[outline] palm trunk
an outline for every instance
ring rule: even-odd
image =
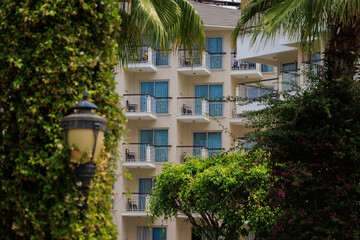
[[[352,22],[343,22],[338,18],[328,22],[331,23],[328,49],[325,54],[328,67],[328,80],[332,81],[337,79],[341,80],[347,77],[353,77],[356,72],[357,68],[356,64],[360,56],[360,16],[355,16]]]

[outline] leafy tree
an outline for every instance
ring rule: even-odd
[[[118,49],[118,55],[121,62],[125,65],[129,59],[137,56],[139,47],[145,43],[151,45],[156,48],[167,50],[173,47],[175,51],[179,47],[192,50],[196,47],[200,52],[205,39],[205,35],[201,18],[191,4],[186,0],[169,0],[165,1],[157,0],[133,0],[131,1],[124,1],[120,6],[120,14],[122,19],[120,35],[118,39],[119,48]]]
[[[330,81],[347,77],[353,77],[357,69],[356,64],[360,56],[360,0],[315,0],[250,0],[242,11],[242,15],[232,36],[233,43],[235,43],[238,36],[250,35],[254,42],[257,38],[266,39],[273,39],[280,32],[296,42],[299,42],[301,49],[305,49],[317,39],[323,40],[327,49],[326,54],[326,60],[328,67],[327,77]]]
[[[164,221],[182,214],[186,215],[188,219],[195,229],[203,234],[208,239],[218,239],[223,236],[226,239],[239,239],[240,234],[244,236],[249,232],[261,226],[265,227],[267,222],[273,222],[273,216],[268,207],[261,202],[268,189],[267,178],[269,173],[266,164],[268,157],[264,152],[254,152],[252,153],[238,153],[226,154],[222,153],[211,158],[201,159],[194,157],[188,157],[186,163],[181,165],[169,164],[164,164],[162,172],[156,177],[156,185],[153,191],[149,212],[153,220],[159,217],[164,217]],[[249,229],[244,228],[246,220],[249,222]]]
[[[341,88],[319,76],[312,87],[295,95],[285,94],[285,100],[268,99],[269,107],[255,113],[251,113],[255,130],[252,134],[252,139],[258,142],[258,147],[265,146],[271,153],[268,164],[271,171],[271,177],[272,187],[268,195],[267,200],[272,208],[277,210],[277,223],[272,226],[272,232],[266,234],[260,233],[256,235],[269,239],[360,239],[360,208],[359,201],[360,197],[359,140],[360,123],[358,120],[360,116],[360,84],[352,79],[344,78]]]
[[[116,62],[115,51],[120,22],[117,3],[110,0],[70,1],[0,1],[0,10],[0,123],[0,239],[116,239],[117,231],[110,214],[111,204],[110,200],[117,156],[116,148],[123,131],[125,120],[115,89],[115,82],[112,78],[112,69]],[[98,171],[91,186],[87,209],[79,210],[83,200],[74,183],[60,121],[66,115],[70,113],[71,106],[81,99],[81,94],[86,88],[92,101],[98,105],[100,114],[104,115],[109,120],[107,128],[112,131],[107,133],[105,147],[98,164]]]
[[[238,36],[250,35],[254,42],[257,38],[272,39],[278,34],[284,34],[298,42],[301,49],[306,50],[317,38],[325,42],[325,69],[324,74],[314,79],[312,87],[299,94],[293,95],[285,94],[285,101],[269,99],[270,107],[252,115],[257,117],[253,123],[257,130],[253,135],[259,146],[265,146],[271,153],[269,165],[274,186],[268,197],[268,201],[277,209],[282,209],[277,224],[273,226],[274,239],[359,239],[359,178],[358,137],[359,125],[358,121],[359,101],[359,83],[353,80],[360,52],[360,0],[276,0],[272,1],[258,0],[251,0],[245,8],[232,37],[233,43]]]

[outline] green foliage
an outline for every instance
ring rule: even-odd
[[[254,152],[252,153],[238,153],[226,154],[222,153],[211,158],[201,159],[189,157],[186,163],[181,165],[169,164],[163,164],[163,171],[156,177],[156,185],[153,191],[153,195],[150,206],[150,215],[153,220],[159,217],[164,217],[164,220],[172,218],[182,214],[186,215],[188,219],[195,229],[203,234],[209,239],[217,239],[221,236],[227,239],[238,239],[240,234],[246,235],[248,230],[244,224],[247,220],[249,223],[250,231],[257,229],[259,225],[265,226],[267,222],[271,222],[273,217],[267,206],[263,204],[262,200],[266,193],[268,186],[266,181],[269,174],[266,163],[268,157],[266,153],[262,152]]]
[[[269,107],[251,115],[256,116],[253,125],[257,129],[252,135],[253,140],[258,142],[258,147],[265,146],[271,153],[269,164],[273,186],[267,197],[271,207],[282,210],[278,213],[278,219],[271,232],[261,236],[268,239],[360,239],[360,207],[359,203],[360,195],[359,177],[360,179],[359,158],[360,140],[359,136],[360,126],[360,83],[346,77],[340,83],[319,77],[314,79],[311,87],[294,95],[284,94],[285,100],[269,99]]]
[[[6,1],[0,1],[0,90],[0,220],[0,235],[2,239],[116,239],[116,228],[112,223],[110,212],[111,205],[110,200],[116,159],[116,147],[123,131],[124,117],[121,112],[118,96],[115,92],[115,82],[112,78],[112,69],[116,61],[114,51],[116,47],[116,37],[119,30],[120,18],[118,14],[118,3],[109,0],[77,1],[73,0],[65,1]],[[80,210],[83,200],[79,191],[74,185],[71,168],[64,144],[61,118],[70,113],[71,106],[81,99],[81,93],[86,89],[92,101],[98,105],[100,113],[109,120],[107,128],[111,130],[106,136],[105,148],[100,157],[97,174],[90,188],[87,210]]]
[[[177,51],[179,47],[192,50],[196,47],[200,52],[205,41],[205,34],[201,17],[187,0],[169,0],[165,1],[159,0],[134,0],[130,1],[124,1],[120,6],[119,10],[122,20],[120,35],[118,39],[119,46],[118,51],[119,60],[122,65],[126,66],[128,59],[137,58],[139,47],[145,44],[149,44],[156,49],[168,50],[172,48]]]

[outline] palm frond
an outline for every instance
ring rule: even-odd
[[[272,39],[280,32],[288,37],[289,39],[299,43],[299,47],[303,49],[316,39],[324,39],[328,36],[329,24],[331,24],[331,20],[342,21],[353,21],[355,15],[360,13],[360,0],[269,0],[251,0],[243,11],[231,38],[232,43],[235,44],[238,37],[243,38],[247,35],[250,35],[253,44],[259,38],[267,40]]]
[[[125,67],[129,59],[136,57],[140,46],[146,44],[158,49],[163,49],[176,48],[181,45],[188,48],[193,48],[197,46],[201,48],[205,38],[201,17],[197,13],[191,4],[186,0],[133,0],[127,3],[127,8],[121,8],[120,11],[122,19],[121,30],[118,42],[118,54],[120,62]]]

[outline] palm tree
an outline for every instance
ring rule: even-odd
[[[326,59],[328,67],[327,77],[329,80],[342,79],[346,77],[353,77],[356,71],[356,63],[360,55],[360,0],[258,0],[250,0],[243,10],[242,15],[238,22],[232,36],[232,42],[235,43],[238,36],[243,37],[250,33],[253,42],[259,37],[265,39],[273,38],[280,32],[299,43],[300,48],[304,50],[317,39],[327,42],[326,47]]]
[[[118,39],[118,53],[119,59],[122,65],[126,65],[127,61],[133,57],[136,57],[140,46],[146,44],[163,50],[172,48],[176,49],[180,46],[187,49],[195,49],[201,50],[205,39],[205,35],[201,18],[191,4],[186,0],[124,0],[120,2],[120,15],[122,19],[120,35]]]

